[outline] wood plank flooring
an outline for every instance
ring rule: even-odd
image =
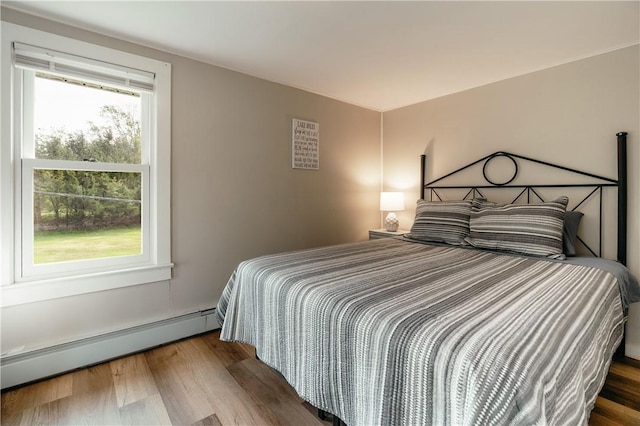
[[[330,425],[330,421],[322,421],[317,418],[315,409],[301,399],[282,377],[255,358],[253,348],[248,345],[221,342],[216,331],[43,381],[4,392],[1,398],[1,425],[26,425],[47,424],[70,425],[209,425]],[[612,364],[607,380],[589,421],[589,425],[640,425],[640,362],[626,358]]]

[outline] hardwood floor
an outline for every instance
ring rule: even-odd
[[[247,345],[219,342],[219,332],[213,332],[116,360],[4,392],[1,398],[2,425],[58,424],[63,425],[91,424],[160,425],[271,425],[279,424],[302,425],[330,425],[330,421],[322,421],[317,418],[315,409],[298,397],[282,377],[255,358],[253,348]],[[589,421],[589,425],[640,425],[640,362],[625,358],[612,364],[607,380]]]
[[[597,400],[589,422],[590,425],[640,425],[640,361],[628,358],[624,358],[621,360],[614,360],[611,366],[604,386]]]

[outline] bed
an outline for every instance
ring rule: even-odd
[[[566,257],[567,247],[557,247],[559,220],[561,243],[565,231],[566,197],[530,203],[529,193],[540,195],[533,185],[524,185],[527,203],[495,203],[482,196],[484,185],[472,186],[463,200],[442,201],[439,192],[459,186],[443,186],[440,179],[423,185],[432,195],[419,201],[410,235],[265,256],[242,262],[232,274],[217,307],[222,340],[250,343],[261,360],[281,373],[303,399],[350,425],[586,424],[609,367],[613,355],[622,340],[627,304],[640,300],[640,285],[621,263],[597,257]],[[626,190],[624,179],[613,180],[597,176],[599,192],[610,187]],[[527,158],[497,152],[468,166],[506,154],[514,162]],[[619,195],[618,211],[626,209],[626,198]],[[625,133],[618,134],[618,149],[624,149]],[[507,186],[510,182],[489,182],[488,187]],[[618,220],[619,241],[627,233]],[[518,233],[524,217],[526,231]]]

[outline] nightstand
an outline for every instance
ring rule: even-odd
[[[369,230],[369,240],[384,238],[392,237],[397,236],[401,236],[409,232],[408,230],[399,229],[395,232],[388,231],[384,229],[377,229],[375,230]]]

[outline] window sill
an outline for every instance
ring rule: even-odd
[[[169,280],[171,276],[172,264],[150,266],[107,272],[60,278],[17,283],[0,287],[0,307],[6,307],[90,293],[137,285]]]

